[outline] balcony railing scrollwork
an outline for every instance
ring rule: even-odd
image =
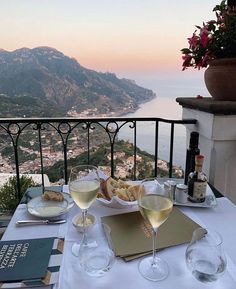
[[[86,145],[87,163],[91,163],[91,149],[95,145],[91,143],[101,142],[106,139],[110,150],[110,173],[114,178],[115,170],[114,162],[115,148],[119,133],[124,127],[128,127],[132,131],[133,141],[133,156],[134,162],[132,179],[136,180],[137,174],[137,125],[140,121],[141,123],[150,122],[154,124],[154,176],[157,176],[158,164],[159,136],[159,123],[165,123],[170,125],[169,146],[169,177],[172,177],[172,175],[175,125],[196,124],[197,121],[193,119],[175,120],[151,117],[136,117],[135,118],[123,117],[106,118],[9,118],[0,118],[0,137],[1,155],[5,149],[12,149],[12,155],[14,158],[14,170],[17,180],[17,188],[20,195],[20,184],[21,162],[20,158],[23,150],[28,153],[29,158],[34,158],[37,145],[40,170],[42,177],[42,184],[44,188],[45,156],[44,149],[46,146],[53,147],[54,152],[56,146],[61,146],[63,163],[63,178],[66,185],[68,181],[68,158],[69,151],[76,152],[77,148],[75,144],[77,141],[81,146],[82,140],[86,141]]]

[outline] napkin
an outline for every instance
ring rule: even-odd
[[[102,222],[108,225],[111,230],[111,239],[115,255],[120,257],[127,261],[129,261],[142,256],[148,254],[152,251],[152,229],[149,223],[144,220],[139,211],[116,215],[102,217]],[[194,230],[200,226],[180,211],[178,208],[174,207],[168,219],[159,228],[157,234],[157,245],[156,249],[160,250],[168,247],[190,242]]]

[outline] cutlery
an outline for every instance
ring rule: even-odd
[[[66,220],[65,219],[61,219],[59,220],[20,220],[16,222],[17,227],[18,226],[31,225],[39,225],[46,224],[46,225],[61,224],[66,223]]]

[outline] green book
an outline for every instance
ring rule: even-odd
[[[9,282],[27,280],[34,280],[43,278],[46,274],[55,238],[42,238],[38,239],[19,240],[5,241],[0,241],[0,282]]]
[[[152,229],[150,224],[144,220],[139,211],[116,215],[102,217],[102,222],[109,226],[111,230],[111,240],[115,255],[121,257],[126,261],[134,259],[150,253],[152,249]],[[174,207],[168,219],[159,227],[157,235],[157,245],[156,249],[163,249],[168,247],[190,242],[193,231],[200,226],[180,211],[178,208]]]

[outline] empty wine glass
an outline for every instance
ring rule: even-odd
[[[156,245],[157,231],[160,225],[166,221],[169,215],[172,210],[173,205],[173,201],[169,195],[168,191],[163,191],[155,178],[150,178],[142,181],[142,185],[144,186],[144,190],[139,194],[138,201],[139,209],[144,219],[150,224],[152,228],[153,242],[153,249],[152,256],[149,256],[142,259],[139,264],[139,271],[143,277],[149,280],[153,281],[157,281],[165,279],[168,275],[169,270],[166,262],[156,256]]]
[[[69,190],[72,197],[76,204],[82,211],[83,235],[83,244],[87,244],[86,228],[85,224],[86,220],[86,217],[88,209],[96,198],[98,192],[100,188],[100,182],[97,170],[97,167],[90,165],[79,165],[72,168],[71,171],[69,181]],[[72,247],[72,253],[77,256],[79,255],[79,244],[75,243]]]
[[[96,242],[92,246],[88,246],[83,244],[83,239],[79,252],[79,260],[80,264],[83,269],[89,276],[96,277],[100,277],[104,276],[108,272],[109,272],[113,265],[115,260],[115,255],[112,248],[111,235],[110,237],[111,230],[106,224],[102,223],[103,224],[99,224],[100,228],[99,232],[96,237]]]
[[[204,283],[212,282],[217,281],[219,277],[223,275],[226,269],[226,265],[227,263],[223,248],[222,247],[222,239],[219,233],[205,228],[197,228],[193,233],[192,239],[186,250],[186,262],[187,266],[192,273],[195,278],[200,281]]]

